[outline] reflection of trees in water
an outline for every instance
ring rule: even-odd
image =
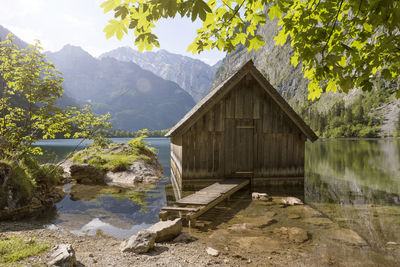
[[[400,172],[399,168],[400,164],[399,160],[400,150],[400,140],[396,139],[390,140],[325,140],[317,142],[313,144],[307,144],[306,149],[306,173],[315,173],[323,176],[350,181],[357,185],[365,185],[375,189],[400,194]]]
[[[36,158],[40,163],[57,163],[65,158],[69,153],[73,151],[74,147],[75,146],[41,146],[43,153],[43,155],[37,155]],[[79,147],[78,150],[82,149],[84,147]]]
[[[366,186],[361,186],[352,182],[325,176],[323,177],[317,174],[308,175],[305,185],[306,202],[314,207],[344,227],[349,228],[357,232],[364,238],[375,248],[383,249],[388,241],[400,242],[400,202],[399,195],[378,190],[372,189]]]
[[[400,140],[329,140],[307,145],[305,188],[306,202],[310,204],[343,226],[354,230],[366,239],[373,247],[384,250],[386,243],[391,241],[400,242],[400,173],[399,169],[400,147]]]
[[[399,194],[392,193],[381,190],[377,190],[373,188],[355,183],[354,182],[309,172],[307,175],[305,185],[305,194],[307,203],[329,203],[358,205],[363,204],[397,205],[400,205],[400,198]]]

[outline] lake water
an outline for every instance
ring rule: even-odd
[[[395,139],[359,139],[355,140],[320,140],[312,144],[307,142],[306,149],[306,173],[304,191],[305,202],[317,209],[334,221],[344,227],[352,229],[360,235],[374,248],[378,250],[400,243],[400,139]],[[51,228],[55,226],[79,234],[94,234],[100,230],[104,233],[113,235],[119,238],[125,238],[158,221],[158,213],[161,207],[166,205],[168,196],[166,192],[171,191],[169,184],[170,162],[169,139],[163,138],[148,138],[148,142],[157,149],[160,161],[163,166],[165,177],[153,187],[136,190],[129,190],[113,188],[108,190],[103,187],[83,186],[65,187],[70,193],[64,200],[57,204],[58,215],[50,219]],[[75,140],[46,140],[38,143],[45,151],[45,155],[39,158],[44,162],[57,162],[72,151],[79,141]],[[130,139],[112,139],[116,142],[124,142]],[[86,146],[87,142],[80,145],[80,149]]]

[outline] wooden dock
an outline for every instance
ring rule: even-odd
[[[213,184],[198,191],[190,195],[176,201],[173,206],[162,207],[161,212],[160,211],[159,216],[161,220],[166,220],[171,216],[184,218],[189,222],[189,226],[195,226],[197,216],[198,217],[224,200],[229,198],[233,194],[242,188],[249,184],[249,179],[228,179]]]

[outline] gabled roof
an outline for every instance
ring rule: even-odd
[[[229,77],[209,93],[192,108],[165,136],[168,137],[179,133],[193,125],[207,110],[221,99],[239,82],[248,74],[252,75],[253,77],[269,95],[275,102],[287,115],[295,124],[307,138],[313,142],[319,138],[316,135],[302,119],[273,87],[265,78],[255,66],[252,59],[245,64],[235,73]]]

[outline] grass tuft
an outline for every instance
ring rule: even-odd
[[[11,237],[0,240],[0,263],[4,263],[7,265],[11,265],[11,264],[31,256],[37,255],[49,249],[51,245],[44,243],[36,242],[34,238],[28,237],[23,239],[18,237]]]

